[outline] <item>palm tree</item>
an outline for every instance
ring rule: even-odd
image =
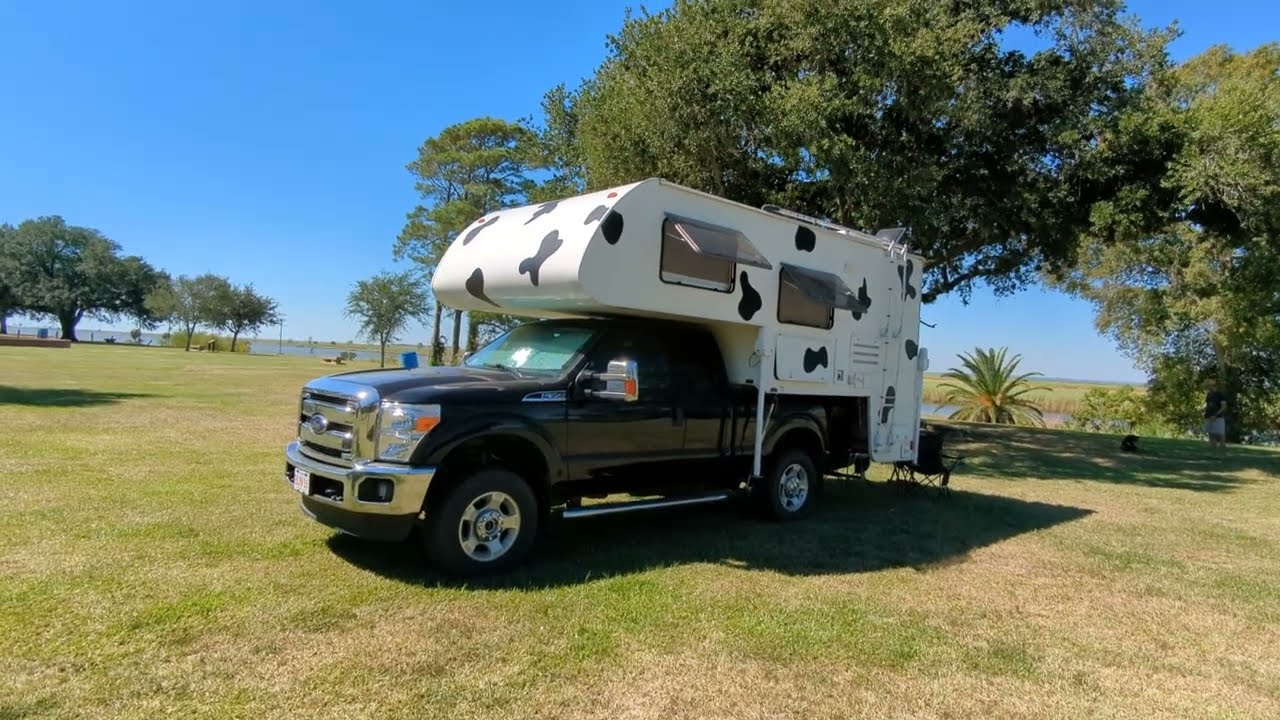
[[[1050,388],[1042,386],[1031,386],[1027,379],[1041,374],[1036,372],[1014,375],[1022,355],[1006,359],[1007,347],[998,350],[976,348],[973,354],[963,353],[959,356],[965,369],[951,368],[943,376],[955,382],[940,383],[939,387],[948,390],[943,404],[958,406],[948,419],[962,421],[1022,425],[1045,425],[1040,408],[1025,397],[1029,393]]]

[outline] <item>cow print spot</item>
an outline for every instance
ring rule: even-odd
[[[623,230],[624,222],[623,216],[619,213],[611,210],[604,218],[601,224],[601,231],[607,243],[614,246],[620,238]]]
[[[496,223],[500,218],[500,216],[496,216],[487,221],[482,221],[469,231],[465,235],[462,242],[464,246],[476,238],[477,235],[482,231]]]
[[[888,423],[890,414],[894,408],[896,394],[896,390],[892,385],[886,389],[884,401],[880,414],[880,423],[884,424]]]
[[[858,300],[862,307],[869,311],[872,304],[872,300],[869,294],[867,281],[865,277],[858,292]],[[852,313],[854,320],[861,320],[865,312],[856,311],[855,309]]]
[[[803,364],[806,374],[811,374],[819,367],[829,367],[829,362],[827,348],[824,346],[816,350],[809,348],[805,349]]]
[[[909,339],[905,341],[905,351],[909,360],[914,360],[918,353],[918,344],[914,341]]]
[[[752,287],[748,279],[748,275],[746,271],[742,271],[740,275],[740,283],[742,287],[742,297],[738,305],[738,311],[740,316],[745,321],[750,321],[754,315],[762,308],[763,304],[760,294]]]
[[[498,305],[485,294],[484,287],[484,276],[482,270],[477,267],[469,277],[465,283],[465,288],[469,294],[478,299],[497,307]]]
[[[816,236],[813,230],[804,226],[798,226],[794,238],[796,250],[804,252],[812,252],[816,246]]]
[[[558,205],[560,201],[551,201],[541,205],[534,213],[523,225],[527,225],[533,222],[542,216],[551,213]]]
[[[899,265],[897,269],[902,286],[902,298],[904,302],[909,297],[913,299],[917,296],[917,291],[915,287],[911,285],[914,269],[914,262],[908,258],[905,268]]]
[[[518,267],[519,274],[529,274],[532,286],[538,286],[540,269],[544,262],[562,246],[563,241],[559,236],[558,230],[553,230],[544,237],[536,254],[521,261]]]
[[[585,225],[598,221],[605,217],[608,210],[607,206],[603,205],[599,205],[590,211],[583,223]]]

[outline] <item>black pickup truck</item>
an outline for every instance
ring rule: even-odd
[[[502,572],[523,561],[541,528],[552,516],[575,517],[635,509],[713,501],[745,493],[770,517],[788,521],[808,514],[826,472],[847,465],[866,447],[866,398],[769,396],[761,478],[752,478],[757,388],[729,383],[716,337],[704,327],[663,320],[611,318],[537,321],[519,326],[467,357],[461,366],[359,371],[326,376],[309,382],[300,393],[297,439],[286,448],[286,479],[299,494],[304,511],[317,521],[359,537],[403,541],[419,525],[428,559],[442,572],[464,576]],[[594,502],[617,494],[631,499],[621,502]]]

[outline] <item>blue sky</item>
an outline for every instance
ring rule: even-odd
[[[355,327],[340,311],[353,281],[394,266],[390,250],[406,213],[417,201],[405,166],[422,140],[452,123],[485,114],[513,119],[536,113],[544,91],[562,81],[574,86],[605,57],[605,35],[619,28],[627,3],[623,0],[566,0],[562,2],[333,2],[103,3],[46,1],[37,3],[0,2],[0,222],[57,213],[73,224],[90,225],[175,275],[212,271],[252,284],[281,301],[287,337],[346,340]],[[935,371],[953,365],[956,353],[976,346],[1007,346],[1025,356],[1024,368],[1056,377],[1141,381],[1143,375],[1093,330],[1090,306],[1037,288],[1000,300],[980,288],[967,306],[948,298],[926,308],[922,344],[930,348]],[[1149,25],[1178,20],[1185,34],[1172,47],[1179,60],[1218,42],[1245,50],[1277,37],[1280,2],[1164,2],[1145,0],[1130,6]],[[425,339],[428,331],[417,327],[409,340]]]

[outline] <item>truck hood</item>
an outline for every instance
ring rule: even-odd
[[[563,383],[557,378],[532,378],[504,370],[485,368],[451,367],[424,367],[413,369],[384,369],[357,371],[338,374],[332,377],[376,388],[381,399],[405,403],[446,402],[517,402],[530,392],[551,389],[562,389]]]

